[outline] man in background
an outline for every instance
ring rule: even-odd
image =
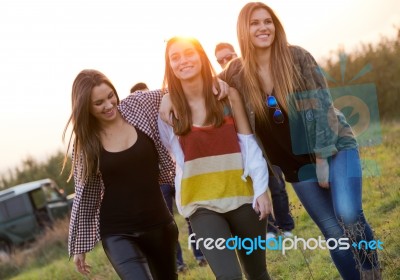
[[[132,94],[137,91],[147,91],[149,90],[146,84],[142,82],[138,82],[140,83],[137,83],[131,88],[130,93]]]
[[[224,69],[228,62],[237,57],[237,55],[235,51],[233,46],[231,44],[223,42],[220,43],[215,46],[215,55],[218,62],[222,68],[223,69]]]

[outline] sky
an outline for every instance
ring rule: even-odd
[[[121,98],[126,97],[132,85],[139,81],[144,82],[152,89],[161,87],[164,71],[165,40],[176,35],[192,36],[199,39],[217,70],[221,70],[214,57],[214,46],[223,41],[232,43],[239,52],[236,34],[236,20],[240,10],[248,1],[234,0],[98,0],[1,0],[0,7],[0,175],[19,166],[26,157],[32,157],[41,162],[60,150],[65,152],[65,145],[62,141],[62,133],[71,112],[71,87],[74,79],[81,70],[89,68],[100,70],[112,81]],[[392,37],[400,25],[400,2],[396,0],[271,0],[265,3],[272,7],[283,23],[290,43],[301,46],[310,51],[319,62],[334,55],[339,48],[351,52],[364,43],[378,42],[381,36]]]

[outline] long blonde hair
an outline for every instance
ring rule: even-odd
[[[224,120],[224,115],[223,113],[225,102],[219,102],[213,93],[213,85],[219,91],[219,86],[216,73],[202,46],[198,40],[194,38],[181,37],[177,36],[168,40],[165,53],[165,72],[163,86],[163,90],[168,89],[171,99],[171,101],[178,113],[178,119],[174,118],[173,121],[174,133],[178,135],[185,135],[192,129],[192,115],[191,110],[185,96],[180,80],[175,75],[172,69],[169,57],[169,50],[172,44],[181,41],[185,41],[192,44],[200,57],[201,63],[201,75],[203,82],[203,89],[205,97],[206,111],[206,123],[216,126],[221,126]]]
[[[105,83],[113,90],[117,98],[117,102],[119,105],[119,98],[115,88],[107,77],[102,73],[96,70],[91,69],[87,69],[80,72],[74,80],[72,88],[72,112],[65,127],[62,138],[65,141],[67,131],[70,125],[72,125],[72,131],[68,141],[67,150],[65,156],[62,171],[65,167],[68,159],[68,153],[73,145],[73,152],[72,165],[68,180],[73,176],[74,169],[80,170],[79,179],[84,180],[96,173],[99,167],[99,154],[101,149],[100,132],[101,128],[99,122],[90,112],[91,93],[94,87]],[[78,162],[82,154],[84,162]]]
[[[271,15],[275,28],[275,38],[271,47],[271,57],[270,59],[271,75],[274,86],[275,95],[282,107],[281,109],[289,113],[292,108],[289,102],[289,94],[294,93],[295,90],[301,86],[299,73],[294,65],[292,54],[290,50],[285,31],[279,19],[271,8],[265,4],[260,2],[250,2],[243,7],[238,17],[237,26],[237,34],[242,57],[244,81],[245,80],[244,86],[246,90],[245,94],[248,94],[249,100],[254,109],[257,116],[265,119],[264,109],[265,95],[262,90],[261,83],[262,77],[259,76],[258,70],[259,66],[256,57],[256,53],[249,34],[251,14],[258,9],[265,9]]]

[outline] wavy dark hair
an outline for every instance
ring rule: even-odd
[[[70,125],[72,126],[72,131],[70,135],[62,169],[64,170],[68,158],[68,154],[73,146],[72,161],[72,165],[68,181],[73,176],[74,170],[82,170],[82,173],[79,172],[79,179],[85,180],[97,172],[99,167],[99,155],[101,147],[100,134],[101,127],[98,121],[90,112],[91,95],[93,88],[102,84],[107,84],[114,92],[116,96],[118,105],[120,101],[116,89],[108,78],[102,73],[96,70],[90,69],[85,69],[78,74],[73,83],[72,90],[72,112],[65,127],[62,138],[65,141],[67,131]]]

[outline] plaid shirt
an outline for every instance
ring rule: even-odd
[[[81,157],[79,162],[74,165],[75,196],[72,209],[69,230],[68,248],[70,256],[87,252],[93,249],[95,245],[100,239],[100,230],[99,226],[100,220],[100,207],[104,191],[104,184],[102,180],[100,171],[83,182],[80,178],[82,174],[82,162],[83,158]],[[158,111],[162,96],[161,91],[157,90],[146,92],[139,92],[134,95],[130,95],[121,102],[118,108],[123,118],[129,123],[139,129],[147,135],[153,140],[159,156],[159,164],[160,168],[159,183],[173,185],[175,174],[175,166],[165,147],[161,143],[157,125]]]

